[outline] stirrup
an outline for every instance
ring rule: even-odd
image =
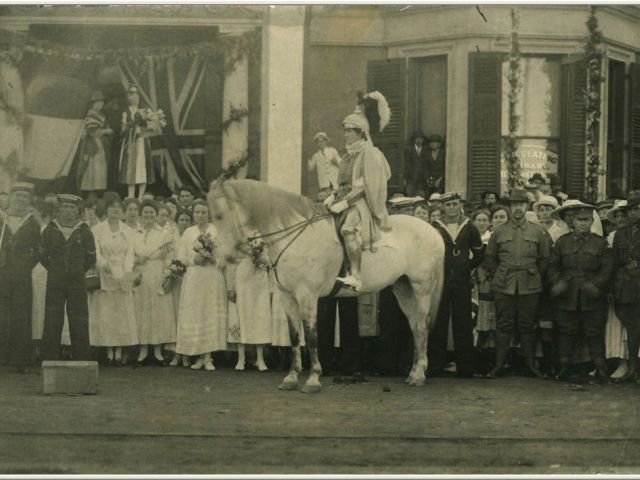
[[[356,291],[359,291],[361,287],[362,286],[361,281],[359,278],[352,275],[349,275],[345,277],[337,277],[337,280],[341,282],[345,285],[352,288]]]

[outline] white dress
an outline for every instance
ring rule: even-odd
[[[627,336],[626,330],[618,318],[615,312],[614,305],[610,303],[608,311],[608,317],[605,330],[606,358],[613,358],[628,359]],[[610,248],[612,247],[615,234],[615,230],[608,235],[607,240]]]
[[[141,345],[153,345],[176,342],[176,315],[172,292],[163,295],[159,294],[164,278],[164,270],[171,261],[175,247],[173,234],[157,225],[149,230],[139,229],[135,234],[134,249],[136,257],[146,257],[147,261],[143,264],[137,264],[133,271],[142,274],[142,282],[133,290],[138,339]]]
[[[95,346],[121,346],[138,345],[138,339],[132,285],[134,276],[133,272],[134,260],[134,231],[121,222],[116,232],[111,231],[108,221],[106,219],[92,229],[96,245],[96,264],[100,277],[100,289],[93,292],[89,303],[90,311],[90,336],[91,344]],[[104,270],[108,265],[110,272]]]
[[[176,352],[180,354],[197,355],[220,350],[226,350],[227,344],[227,298],[225,280],[219,268],[215,265],[195,265],[194,261],[196,254],[194,247],[200,233],[199,226],[193,226],[186,229],[180,241],[178,251],[178,259],[188,267],[182,281],[180,304],[178,319],[176,346]],[[215,241],[217,232],[213,224],[208,224],[207,231]]]
[[[266,270],[257,270],[250,258],[246,257],[241,259],[235,269],[235,277],[234,288],[236,292],[236,301],[237,323],[229,321],[228,342],[262,345],[272,343],[272,324],[269,275]]]
[[[277,280],[272,270],[269,275],[271,290],[273,294],[271,306],[272,324],[272,346],[276,346],[291,347],[289,323],[282,303],[282,293],[277,284]],[[304,329],[301,325],[300,338],[300,345],[304,347],[305,343]]]

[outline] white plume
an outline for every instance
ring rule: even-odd
[[[385,97],[378,91],[374,91],[369,93],[365,95],[366,98],[370,98],[376,101],[378,106],[378,113],[380,120],[380,131],[381,133],[389,123],[391,115],[391,111],[387,101]]]

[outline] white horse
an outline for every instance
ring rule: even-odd
[[[311,362],[311,374],[301,391],[308,393],[318,392],[321,387],[319,379],[322,372],[318,359],[316,323],[318,298],[329,295],[333,288],[343,262],[344,252],[339,242],[331,216],[307,198],[252,180],[230,180],[214,184],[208,196],[211,217],[219,232],[221,254],[227,262],[235,262],[239,255],[246,254],[248,234],[257,229],[266,243],[282,295],[283,307],[288,318],[293,354],[290,371],[278,388],[285,390],[297,389],[301,366],[299,339],[302,323]],[[406,381],[410,385],[424,385],[427,365],[427,343],[429,327],[437,316],[444,275],[444,243],[439,233],[429,224],[415,217],[404,215],[390,216],[392,241],[383,242],[375,252],[363,251],[361,269],[362,285],[360,294],[376,292],[391,285],[401,308],[408,319],[414,338],[414,358],[413,367]]]

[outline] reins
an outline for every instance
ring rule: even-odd
[[[280,234],[286,234],[281,238],[283,239],[291,235],[295,234],[279,253],[270,268],[274,273],[277,282],[284,289],[278,277],[276,266],[285,252],[293,243],[306,229],[310,225],[318,221],[333,216],[330,212],[324,214],[316,214],[299,222],[275,231],[263,234],[247,237],[247,241],[250,241],[274,236]],[[235,209],[232,198],[231,200],[224,189],[224,185],[221,185],[222,194],[230,204],[229,205],[234,217],[234,222],[239,221]],[[241,235],[244,236],[242,232],[242,225],[238,225],[238,229]]]

